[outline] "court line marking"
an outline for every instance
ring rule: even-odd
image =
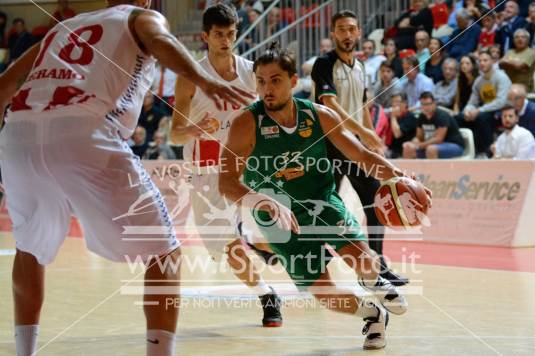
[[[466,331],[473,336],[471,337],[474,338],[479,341],[497,355],[503,356],[503,354],[486,342],[479,336],[469,328],[462,323],[447,312],[437,304],[433,302],[433,301],[424,295],[422,293],[421,297],[430,304],[456,324]]]

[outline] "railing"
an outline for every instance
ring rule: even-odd
[[[392,25],[397,17],[408,8],[410,0],[325,0],[321,1],[315,0],[275,0],[246,31],[240,38],[237,45],[242,55],[250,59],[254,59],[274,40],[278,41],[283,48],[287,48],[294,52],[299,64],[319,53],[320,39],[330,37],[330,19],[333,14],[343,9],[350,9],[357,13],[365,35],[378,28],[386,28]]]

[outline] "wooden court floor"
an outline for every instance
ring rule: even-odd
[[[264,277],[284,296],[284,327],[274,329],[260,328],[261,309],[230,272],[194,274],[183,266],[182,273],[184,295],[177,336],[177,355],[473,355],[535,355],[535,272],[433,265],[425,263],[405,272],[413,281],[407,289],[410,310],[403,316],[392,316],[388,329],[388,344],[385,350],[371,352],[362,350],[362,320],[321,309],[307,294],[297,294],[285,273],[268,272]],[[144,321],[138,292],[142,276],[131,272],[127,265],[108,262],[87,252],[81,239],[68,237],[57,259],[47,270],[46,298],[42,316],[38,355],[60,356],[65,355],[145,355]],[[0,235],[0,355],[15,355],[12,332],[11,268],[14,244],[9,232]],[[333,268],[333,274],[340,283],[348,282],[355,277],[349,270]],[[185,246],[183,254],[205,254],[202,246]],[[534,249],[526,250],[535,256]]]

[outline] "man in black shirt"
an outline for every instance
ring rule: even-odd
[[[403,158],[427,158],[431,159],[444,158],[450,158],[462,156],[464,148],[464,141],[456,121],[445,111],[438,109],[432,93],[428,92],[423,92],[420,97],[421,107],[422,112],[419,117],[416,132],[416,136],[412,141],[403,143]]]
[[[325,105],[339,114],[343,120],[343,125],[354,134],[371,150],[383,154],[383,143],[375,133],[370,115],[365,103],[366,76],[364,64],[355,59],[355,50],[361,34],[360,28],[356,14],[348,10],[343,10],[333,16],[331,21],[332,35],[335,45],[335,49],[317,58],[311,73],[315,88],[315,102]],[[336,185],[339,190],[341,181],[345,175],[357,193],[364,208],[368,229],[368,244],[377,254],[382,255],[384,232],[384,227],[379,221],[375,213],[374,204],[375,193],[380,186],[378,181],[366,172],[364,168],[350,162],[333,144],[327,141],[328,154],[333,166]],[[396,285],[403,285],[409,282],[406,278],[402,278],[393,273],[382,257],[381,276]]]

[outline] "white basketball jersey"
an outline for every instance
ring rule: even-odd
[[[41,48],[30,73],[25,82],[13,99],[6,121],[22,119],[29,120],[44,117],[70,117],[74,116],[95,117],[110,120],[116,124],[124,137],[130,136],[136,126],[145,94],[152,82],[155,60],[142,52],[131,33],[128,24],[129,15],[136,7],[128,5],[121,5],[93,12],[81,14],[54,26],[41,43]]]
[[[241,113],[244,106],[234,106],[227,102],[222,102],[223,110],[218,110],[214,103],[203,92],[197,88],[192,99],[189,118],[194,123],[198,123],[205,116],[206,112],[210,112],[213,116],[219,120],[219,130],[210,136],[190,141],[184,147],[184,157],[185,161],[193,162],[196,167],[205,167],[218,165],[221,152],[221,148],[226,142],[232,121],[235,117]],[[234,56],[236,68],[237,78],[228,83],[241,89],[251,93],[256,92],[256,83],[253,68],[254,63],[239,56]],[[224,81],[211,64],[207,56],[199,61],[200,64],[208,74],[220,80]],[[250,103],[254,102],[253,98]]]

